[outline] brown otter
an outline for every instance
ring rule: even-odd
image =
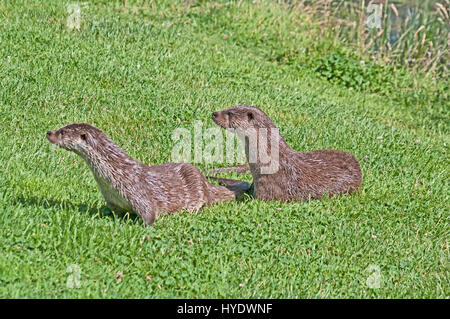
[[[170,163],[159,165],[148,166],[132,159],[101,130],[91,125],[83,123],[74,123],[62,127],[56,131],[47,131],[47,139],[52,143],[67,150],[74,152],[82,157],[92,171],[95,179],[110,209],[116,213],[135,212],[150,226],[161,212],[171,213],[182,210],[195,211],[206,205],[225,200],[231,200],[249,188],[248,183],[243,183],[230,187],[219,186],[208,183],[197,167],[184,163]]]
[[[234,131],[244,142],[247,159],[253,178],[253,196],[258,199],[283,201],[317,199],[326,194],[330,196],[347,193],[351,193],[361,185],[362,177],[360,165],[354,156],[346,152],[338,150],[318,150],[307,152],[297,152],[291,149],[281,136],[272,120],[261,110],[254,106],[245,106],[241,105],[213,113],[212,118],[214,122],[223,128]],[[273,164],[275,169],[268,169],[267,160],[263,162],[261,151],[263,147],[268,156],[276,160]],[[239,166],[216,169],[215,172],[222,171],[245,171],[247,166]],[[274,144],[268,142],[261,144],[262,138],[266,140],[277,140]]]

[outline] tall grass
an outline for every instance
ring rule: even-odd
[[[448,76],[449,69],[450,19],[450,0],[434,1],[416,1],[412,2],[400,1],[395,2],[379,0],[375,1],[360,0],[352,1],[337,0],[303,1],[299,0],[290,4],[293,8],[309,14],[319,21],[321,28],[321,36],[328,36],[347,44],[358,52],[375,60],[395,66],[403,66],[415,72],[426,73],[439,78]],[[369,27],[368,20],[370,15],[375,14],[374,8],[379,11],[380,23],[375,27]]]

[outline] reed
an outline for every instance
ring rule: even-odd
[[[346,1],[342,0],[300,1],[290,2],[291,7],[304,13],[312,15],[321,27],[320,36],[333,38],[345,44],[364,56],[395,66],[403,66],[416,73],[420,71],[438,77],[448,77],[449,72],[450,16],[450,0],[432,1],[407,1],[369,0]]]

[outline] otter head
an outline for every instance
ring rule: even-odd
[[[56,145],[67,150],[72,151],[80,155],[87,155],[91,149],[95,147],[96,143],[96,138],[99,134],[103,134],[101,130],[91,125],[84,123],[73,123],[62,127],[58,130],[48,131],[46,137],[51,143]]]
[[[267,115],[263,111],[258,108],[254,106],[247,106],[239,105],[241,106],[236,106],[220,111],[214,112],[212,116],[212,120],[218,125],[226,129],[236,129],[245,130],[251,128],[264,128],[275,127],[273,123]]]

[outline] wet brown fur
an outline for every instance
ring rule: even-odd
[[[258,199],[287,201],[298,200],[318,199],[327,194],[331,196],[354,192],[362,184],[362,173],[359,163],[354,156],[346,152],[338,150],[318,150],[307,152],[297,152],[291,149],[280,135],[279,140],[279,164],[278,171],[272,174],[262,174],[260,169],[264,166],[258,157],[255,163],[249,163],[248,167],[253,175],[253,196]],[[212,118],[214,122],[223,128],[244,130],[253,129],[257,131],[263,128],[268,129],[269,135],[277,130],[275,125],[265,113],[257,107],[240,105],[218,112],[214,112]],[[238,166],[215,169],[213,172],[228,171],[244,172],[248,166]],[[249,160],[249,138],[244,138],[247,160]],[[270,154],[270,142],[267,150]]]
[[[171,163],[148,166],[131,158],[103,132],[99,129],[91,125],[83,123],[73,123],[54,131],[47,131],[47,137],[50,142],[69,151],[73,151],[84,159],[91,170],[98,185],[110,209],[118,213],[135,212],[150,226],[160,213],[171,213],[183,210],[196,211],[206,205],[225,200],[232,200],[249,188],[248,182],[230,187],[221,186],[208,183],[198,168],[187,163]]]

